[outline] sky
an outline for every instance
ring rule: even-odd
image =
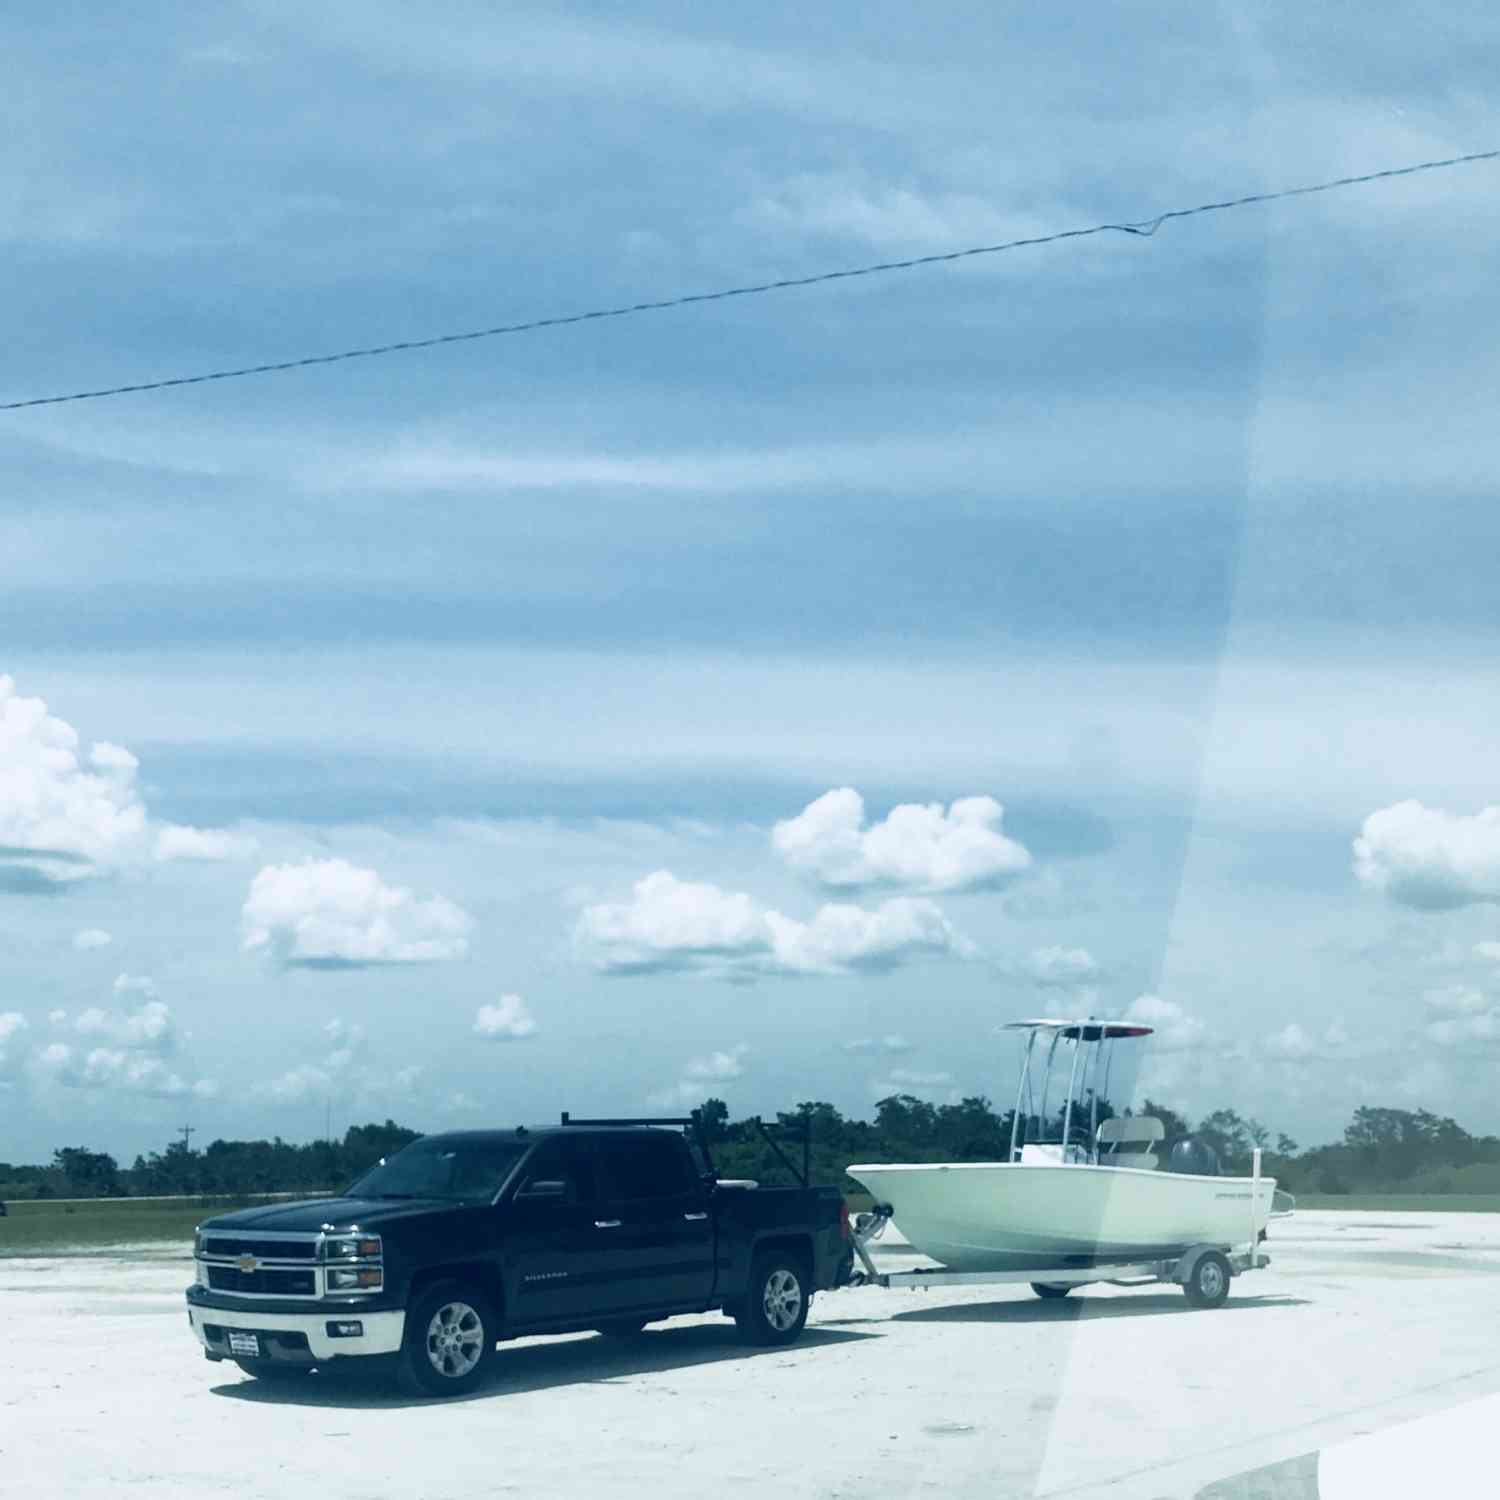
[[[891,1093],[1010,1102],[1017,1055],[1000,1025],[1031,1014],[1129,1014],[1157,1027],[1135,1061],[1135,1088],[1193,1114],[1229,1105],[1307,1143],[1335,1138],[1361,1103],[1428,1109],[1500,1133],[1500,831],[1494,285],[1500,166],[1491,163],[928,269],[282,374],[0,415],[0,1161],[82,1144],[130,1160],[177,1135],[311,1137],[387,1115],[425,1129],[688,1107],[712,1093],[742,1115],[824,1098],[859,1116]],[[0,401],[199,372],[990,243],[1500,146],[1492,92],[1500,24],[1489,8],[1303,7],[763,6],[714,14],[683,4],[411,8],[333,4],[11,8],[0,25],[13,83],[0,98],[0,265],[14,296]]]

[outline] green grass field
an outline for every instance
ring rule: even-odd
[[[189,1251],[194,1227],[205,1218],[246,1205],[249,1200],[153,1199],[142,1198],[63,1202],[44,1200],[7,1201],[8,1214],[0,1220],[0,1256],[77,1252],[130,1243],[178,1243]]]
[[[180,1244],[187,1252],[195,1226],[207,1217],[246,1205],[249,1200],[106,1199],[92,1201],[10,1200],[6,1217],[0,1218],[0,1256],[88,1252],[131,1243]],[[1297,1195],[1297,1210],[1359,1211],[1393,1213],[1500,1212],[1500,1194],[1435,1194]],[[866,1193],[848,1193],[851,1212],[866,1211],[873,1203]]]

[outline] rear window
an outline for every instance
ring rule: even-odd
[[[693,1185],[688,1156],[679,1139],[662,1134],[653,1134],[604,1139],[599,1148],[604,1191],[609,1198],[624,1201],[675,1196],[691,1191]]]

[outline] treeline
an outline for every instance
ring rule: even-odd
[[[282,1139],[241,1141],[215,1140],[199,1151],[173,1141],[164,1151],[136,1157],[130,1168],[121,1167],[110,1153],[79,1147],[58,1149],[50,1164],[33,1166],[0,1165],[0,1199],[174,1196],[229,1198],[275,1193],[310,1194],[326,1191],[338,1192],[381,1158],[421,1134],[388,1120],[350,1128],[341,1140],[293,1144]]]
[[[1500,1137],[1471,1135],[1450,1118],[1393,1108],[1359,1107],[1338,1142],[1303,1150],[1293,1139],[1229,1108],[1215,1110],[1195,1122],[1148,1098],[1139,1111],[1162,1119],[1169,1145],[1190,1134],[1212,1146],[1225,1173],[1248,1173],[1254,1147],[1263,1149],[1263,1169],[1293,1193],[1500,1193]],[[123,1168],[109,1153],[81,1147],[63,1148],[45,1166],[0,1165],[0,1199],[182,1195],[221,1199],[273,1193],[308,1194],[341,1190],[382,1157],[420,1133],[389,1120],[350,1128],[339,1141],[215,1140],[199,1151],[176,1142]],[[844,1169],[858,1161],[1005,1160],[1011,1140],[1012,1114],[996,1112],[982,1095],[941,1106],[901,1093],[879,1101],[872,1120],[848,1118],[829,1102],[809,1101],[767,1123],[781,1150],[768,1143],[754,1119],[732,1121],[724,1101],[711,1098],[694,1112],[721,1176],[788,1182],[801,1163],[800,1133],[805,1120],[811,1129],[810,1165],[813,1181],[851,1186]],[[1024,1138],[1060,1138],[1061,1114],[1045,1121],[1023,1120]],[[1094,1118],[1106,1119],[1116,1111],[1101,1098]],[[1075,1124],[1089,1120],[1090,1101],[1075,1109]]]

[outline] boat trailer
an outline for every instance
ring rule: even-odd
[[[929,1288],[1002,1284],[1029,1284],[1040,1298],[1061,1299],[1076,1287],[1097,1283],[1126,1287],[1166,1283],[1179,1284],[1194,1307],[1215,1308],[1227,1299],[1232,1277],[1269,1266],[1271,1257],[1259,1248],[1266,1232],[1255,1230],[1252,1207],[1251,1240],[1241,1245],[1197,1244],[1169,1257],[1120,1262],[1073,1257],[1067,1264],[1018,1270],[955,1271],[940,1266],[885,1273],[875,1267],[869,1248],[892,1220],[891,1205],[877,1204],[872,1212],[858,1214],[852,1226],[853,1249],[864,1269],[852,1272],[848,1286],[875,1285],[887,1288]],[[1259,1186],[1261,1152],[1254,1150],[1253,1182]],[[1289,1217],[1292,1207],[1272,1212],[1272,1217]],[[1276,1193],[1292,1202],[1291,1194]]]

